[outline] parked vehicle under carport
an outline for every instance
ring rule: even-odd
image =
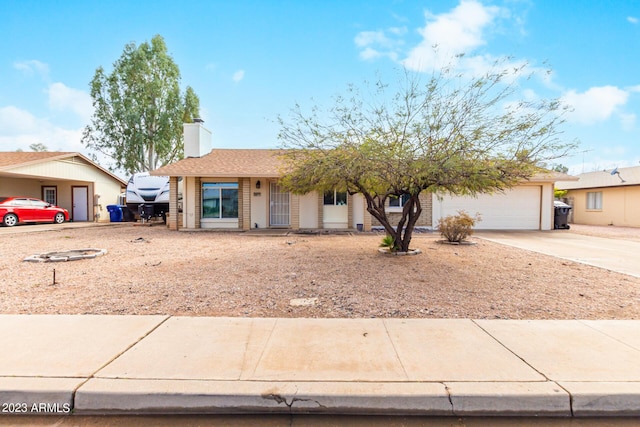
[[[0,197],[0,217],[2,221],[2,225],[10,227],[23,223],[29,223],[50,222],[60,224],[69,220],[69,214],[67,210],[51,204],[39,199],[28,197]]]

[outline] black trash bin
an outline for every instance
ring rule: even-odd
[[[154,206],[150,204],[140,204],[138,207],[138,213],[141,219],[146,220],[150,220],[154,215]]]
[[[568,216],[571,209],[571,206],[563,202],[559,201],[554,201],[554,229],[570,229],[568,222]]]
[[[110,222],[122,222],[122,210],[120,206],[118,205],[107,205],[107,209],[109,213],[110,217]]]
[[[135,221],[135,217],[134,212],[131,211],[127,205],[120,205],[120,207],[122,211],[122,221],[125,222],[131,222]]]

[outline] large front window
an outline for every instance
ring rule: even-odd
[[[224,218],[238,218],[238,183],[210,183],[206,182],[202,184],[202,218],[211,218],[215,219]]]

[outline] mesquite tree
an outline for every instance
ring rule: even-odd
[[[184,154],[182,122],[190,122],[199,115],[199,99],[191,87],[187,87],[183,95],[180,90],[180,71],[168,52],[163,38],[157,34],[150,43],[145,42],[137,46],[133,43],[127,44],[121,56],[114,64],[113,71],[108,75],[101,66],[97,69],[91,84],[91,95],[95,110],[90,124],[85,128],[82,141],[90,149],[108,156],[114,160],[113,168],[132,173],[152,170],[182,158]]]
[[[346,96],[336,96],[334,105],[325,112],[315,106],[308,114],[297,104],[286,119],[279,117],[281,129],[279,134],[286,163],[282,181],[284,187],[297,194],[335,189],[364,195],[368,212],[379,221],[393,241],[395,250],[407,251],[417,221],[422,211],[419,197],[423,193],[447,193],[457,195],[472,195],[502,191],[530,178],[541,169],[543,162],[563,156],[574,144],[561,141],[559,127],[563,120],[564,107],[556,100],[539,99],[531,101],[517,99],[517,83],[525,71],[526,66],[489,72],[479,77],[467,77],[457,74],[451,66],[440,69],[427,78],[404,71],[396,91],[384,83],[366,84],[367,92],[351,85]],[[405,201],[399,221],[392,224],[387,213],[388,201],[393,196]]]

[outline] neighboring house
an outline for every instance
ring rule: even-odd
[[[184,124],[185,159],[155,170],[150,174],[169,176],[171,189],[169,225],[170,229],[188,229],[223,228],[247,230],[257,228],[320,229],[358,229],[369,230],[380,225],[366,211],[366,201],[360,193],[352,196],[342,192],[334,191],[323,194],[313,192],[300,196],[283,191],[278,184],[282,166],[278,149],[211,149],[211,133],[199,123]],[[476,198],[444,196],[440,199],[425,192],[421,197],[423,211],[416,226],[427,228],[435,227],[439,218],[463,209],[472,214],[479,212],[483,218],[476,228],[493,229],[518,229],[553,230],[553,184],[558,178],[571,179],[568,175],[553,173],[541,175],[502,194],[483,195]],[[392,216],[401,214],[402,200],[389,200],[388,213]],[[178,181],[182,182],[182,212],[173,216],[178,210]]]
[[[0,152],[0,196],[22,196],[35,197],[68,210],[72,221],[110,221],[106,206],[118,203],[118,197],[126,186],[126,181],[114,175],[78,152]]]
[[[640,166],[585,173],[577,175],[578,181],[570,182],[561,181],[556,183],[556,188],[568,191],[565,197],[566,202],[572,206],[572,222],[577,224],[600,225],[610,225],[640,227]]]

